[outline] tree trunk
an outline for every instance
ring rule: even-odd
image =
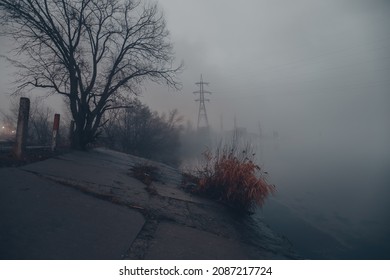
[[[88,148],[88,144],[90,144],[95,140],[96,130],[95,128],[87,127],[84,126],[84,122],[82,121],[80,122],[76,121],[75,124],[75,129],[71,138],[71,147],[72,149],[81,150],[87,150]]]
[[[77,130],[77,126],[72,136],[71,147],[72,149],[79,150],[86,150],[87,145],[83,139],[84,138],[83,135],[84,134],[82,130],[78,129]]]
[[[88,135],[88,131],[86,131],[84,127],[84,123],[77,120],[75,122],[75,129],[72,136],[72,140],[71,145],[72,149],[81,150],[87,150],[87,146],[90,141],[86,136]]]

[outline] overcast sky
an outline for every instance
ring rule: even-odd
[[[197,105],[193,100],[192,91],[196,90],[194,83],[202,73],[205,80],[210,82],[209,90],[213,92],[210,103],[205,105],[214,128],[219,129],[222,114],[224,128],[232,127],[235,114],[239,124],[255,132],[259,121],[266,131],[278,130],[295,135],[337,135],[345,140],[361,138],[361,134],[375,135],[375,141],[383,143],[389,140],[390,100],[390,1],[335,0],[319,1],[306,0],[292,1],[196,1],[162,0],[161,5],[165,13],[175,46],[178,60],[184,59],[186,69],[182,75],[183,89],[181,93],[175,94],[163,90],[147,92],[144,98],[153,108],[178,107],[196,123]]]
[[[210,82],[211,102],[206,105],[210,121],[215,129],[219,129],[222,115],[224,129],[232,128],[235,114],[238,124],[256,132],[259,121],[265,131],[279,130],[281,134],[301,135],[334,134],[351,139],[363,133],[374,135],[378,142],[389,142],[390,98],[390,1],[364,0],[248,0],[242,1],[220,0],[160,0],[175,48],[178,63],[183,60],[186,67],[180,77],[183,84],[182,92],[175,92],[159,85],[146,86],[142,99],[154,109],[164,111],[176,108],[196,125],[198,107],[192,92],[197,90],[195,83],[202,73],[204,80]],[[7,104],[6,93],[12,79],[12,69],[1,59],[0,86],[1,109]],[[6,42],[1,37],[0,48],[4,54]]]

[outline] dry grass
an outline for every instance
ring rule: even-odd
[[[230,206],[240,210],[249,211],[253,210],[257,206],[262,206],[266,198],[275,191],[275,186],[271,185],[266,182],[264,173],[261,168],[253,161],[255,154],[251,152],[250,145],[246,145],[244,149],[238,149],[236,142],[233,141],[230,145],[226,145],[222,148],[217,148],[215,152],[207,151],[203,153],[205,161],[201,167],[196,171],[197,187],[193,191],[196,193],[203,194],[226,203]]]

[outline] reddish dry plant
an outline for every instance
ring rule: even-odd
[[[267,183],[264,177],[261,173],[261,168],[250,159],[255,155],[253,153],[248,159],[247,150],[243,150],[240,154],[236,149],[227,150],[226,147],[222,151],[218,148],[215,154],[207,150],[204,154],[205,159],[205,163],[201,169],[198,169],[198,186],[197,193],[204,194],[215,199],[220,200],[235,208],[247,211],[251,210],[257,205],[262,206],[266,198],[275,191],[275,186]]]

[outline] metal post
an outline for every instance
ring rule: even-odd
[[[16,137],[16,141],[14,146],[13,151],[14,156],[18,159],[22,159],[23,155],[24,155],[27,137],[28,129],[29,114],[30,108],[30,101],[28,98],[22,97],[21,96],[20,101],[18,117],[17,126]]]
[[[54,116],[53,129],[52,140],[51,151],[54,152],[56,150],[57,146],[57,142],[59,127],[60,118],[60,114],[55,114]]]

